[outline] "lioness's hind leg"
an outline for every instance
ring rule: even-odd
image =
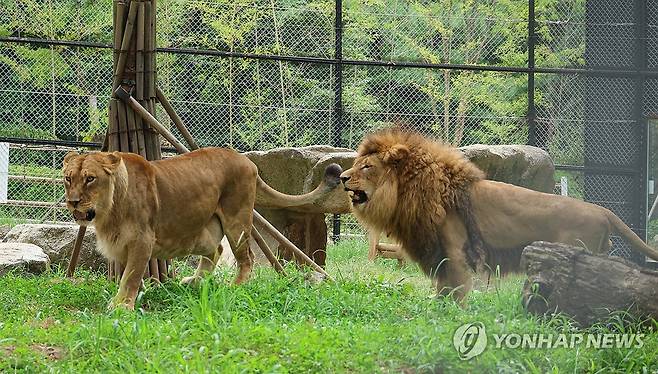
[[[240,238],[236,244],[236,248],[233,252],[239,267],[238,273],[235,279],[235,284],[240,284],[246,281],[249,277],[253,267],[254,261],[254,255],[250,248],[249,242],[250,234],[250,229],[248,233],[245,231],[245,234]]]
[[[251,236],[251,211],[250,209],[249,214],[248,226],[235,221],[236,216],[233,216],[233,222],[225,226],[226,235],[229,242],[238,266],[238,273],[235,279],[235,283],[238,284],[245,282],[249,277],[253,267],[254,259],[254,255],[250,248],[249,239]],[[240,221],[245,220],[244,216]],[[225,222],[223,218],[221,222]],[[231,226],[230,228],[226,226]]]
[[[192,276],[186,277],[181,280],[181,284],[187,285],[188,284],[197,284],[205,276],[209,273],[213,272],[220,257],[223,250],[222,245],[220,244],[211,256],[201,256],[201,259],[194,274]]]
[[[251,229],[253,220],[253,211],[256,193],[256,183],[247,184],[242,190],[235,190],[228,192],[220,198],[220,203],[216,213],[220,220],[222,227],[231,247],[238,265],[238,273],[235,279],[236,284],[242,283],[248,279],[252,270],[254,261],[254,255],[250,248]]]

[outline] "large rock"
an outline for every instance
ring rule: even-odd
[[[35,224],[23,224],[15,226],[6,236],[5,241],[12,242],[31,243],[42,248],[50,259],[51,263],[64,267],[68,265],[78,231],[79,226],[75,225]],[[96,239],[94,227],[88,227],[81,248],[79,262],[80,267],[92,270],[102,270],[106,269],[106,260],[95,250],[96,246]]]
[[[327,165],[334,163],[338,164],[345,170],[351,167],[356,155],[354,151],[344,148],[337,148],[319,145],[297,148],[279,148],[268,151],[257,151],[244,153],[258,166],[260,177],[274,188],[288,194],[302,194],[310,191],[318,185],[324,177],[324,171]],[[343,189],[338,187],[319,203],[301,208],[292,208],[291,210],[306,213],[310,212],[321,213],[348,213],[350,209],[349,199]]]
[[[290,194],[299,194],[308,192],[320,183],[324,175],[324,168],[331,163],[336,163],[345,169],[351,168],[357,153],[348,149],[325,146],[311,146],[299,148],[280,148],[267,151],[248,152],[244,154],[258,166],[260,175],[269,185],[282,192]],[[500,145],[496,146],[475,145],[461,148],[465,155],[486,173],[489,179],[505,182],[544,192],[552,192],[554,184],[554,166],[548,154],[539,148],[522,145]],[[349,213],[351,206],[347,193],[339,186],[323,200],[311,206],[281,210],[258,209],[271,223],[319,264],[324,265],[327,235],[324,213]],[[274,250],[279,245],[268,235],[263,235]],[[291,254],[279,248],[281,256],[287,259],[292,258]],[[305,238],[310,233],[308,242]],[[262,255],[258,262],[263,262]],[[251,248],[256,248],[253,242]],[[260,251],[254,251],[258,256]]]
[[[11,226],[7,225],[0,225],[0,242],[4,241],[4,238],[9,231],[11,230]]]
[[[554,177],[555,168],[550,156],[543,149],[525,145],[482,145],[478,144],[459,148],[467,157],[486,173],[488,179],[504,182],[543,192],[552,192],[555,184]]]
[[[47,270],[49,265],[49,258],[40,247],[32,244],[20,243],[0,243],[0,276],[10,271],[14,271],[18,273],[24,273],[39,274]]]

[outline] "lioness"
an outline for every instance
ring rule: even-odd
[[[350,193],[355,216],[368,227],[388,233],[401,244],[403,250],[435,281],[440,294],[452,292],[457,299],[463,299],[471,287],[472,271],[500,268],[501,272],[518,271],[522,249],[534,241],[560,242],[576,246],[583,246],[597,253],[608,253],[611,247],[610,234],[615,233],[625,238],[635,249],[658,261],[658,252],[644,243],[636,234],[608,209],[572,198],[539,192],[504,183],[485,180],[484,174],[457,149],[425,138],[417,134],[389,128],[368,136],[360,144],[354,166],[340,175],[345,188]]]
[[[311,193],[296,196],[286,195],[271,188],[259,177],[257,168],[247,157],[229,149],[207,148],[168,159],[149,162],[137,154],[116,152],[79,154],[72,151],[64,157],[63,168],[67,207],[79,225],[93,224],[96,228],[98,248],[105,257],[119,262],[125,266],[118,293],[111,302],[110,307],[121,306],[132,309],[148,262],[151,257],[166,259],[192,254],[203,256],[194,275],[183,279],[183,284],[198,281],[203,275],[213,270],[222,251],[221,240],[225,234],[240,268],[234,282],[242,284],[248,277],[253,265],[253,254],[249,247],[253,211],[255,202],[264,207],[286,207],[310,204],[330,191],[339,183],[340,166],[332,164],[325,171],[325,180]]]

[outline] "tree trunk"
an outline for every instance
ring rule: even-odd
[[[658,272],[645,269],[622,258],[593,254],[583,249],[556,243],[536,242],[524,248],[521,264],[528,277],[523,288],[523,300],[525,308],[530,312],[540,314],[547,314],[559,312],[566,314],[584,326],[589,326],[597,322],[606,320],[617,311],[634,320],[648,318],[658,319]]]

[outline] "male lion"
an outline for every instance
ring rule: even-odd
[[[605,208],[571,198],[543,193],[504,183],[486,180],[483,173],[457,149],[425,138],[419,135],[395,129],[388,129],[370,135],[362,141],[352,168],[342,174],[341,179],[351,196],[355,216],[368,227],[388,233],[401,244],[402,248],[436,283],[439,294],[452,293],[461,302],[471,287],[471,269],[479,271],[499,267],[501,272],[518,271],[522,249],[534,241],[560,242],[580,246],[599,253],[607,253],[611,246],[609,235],[615,233],[627,239],[635,249],[658,261],[658,252],[649,247],[616,216]]]
[[[243,283],[248,277],[253,265],[253,256],[249,244],[255,202],[264,207],[287,207],[311,204],[340,184],[338,177],[342,170],[335,164],[329,165],[325,171],[325,180],[311,193],[296,196],[286,195],[271,188],[259,177],[257,168],[247,157],[229,149],[207,148],[168,159],[149,162],[137,154],[116,152],[79,154],[72,152],[65,156],[63,164],[67,207],[79,225],[93,224],[96,228],[98,248],[108,258],[119,262],[126,267],[118,291],[110,306],[122,306],[132,310],[148,262],[151,257],[166,259],[192,254],[203,256],[194,275],[183,279],[183,283],[197,282],[204,274],[213,270],[222,251],[221,240],[225,234],[240,267],[234,283]]]

